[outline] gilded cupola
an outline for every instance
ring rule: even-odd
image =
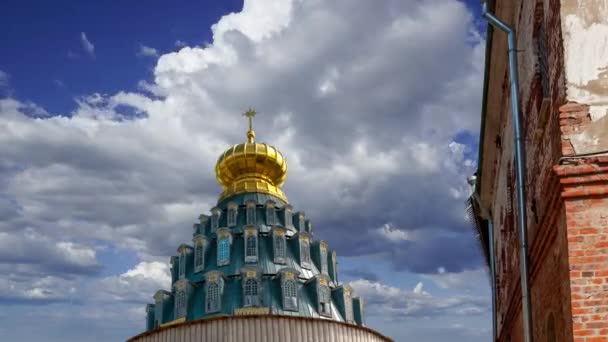
[[[249,129],[247,133],[247,142],[235,145],[226,150],[219,158],[216,165],[216,177],[223,190],[219,200],[221,201],[231,196],[243,193],[266,193],[287,202],[287,198],[280,188],[286,180],[287,174],[287,164],[283,155],[276,147],[263,143],[255,143],[255,134],[252,123],[253,118],[257,113],[251,109],[242,114],[249,119]]]

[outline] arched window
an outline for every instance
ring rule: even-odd
[[[181,291],[177,291],[175,301],[175,314],[176,318],[186,316],[186,292],[183,290],[179,290]]]
[[[208,284],[207,288],[206,305],[206,313],[212,313],[220,311],[221,307],[220,294],[219,284],[217,282],[213,282]]]
[[[246,237],[245,257],[245,261],[248,262],[256,262],[257,260],[258,249],[257,242],[257,236],[252,234]]]
[[[329,287],[326,285],[320,285],[318,289],[319,305],[319,313],[322,315],[327,316],[331,316],[331,296]]]
[[[186,267],[186,256],[185,249],[182,249],[179,259],[179,278],[183,278],[185,277]]]
[[[282,264],[285,263],[286,259],[286,244],[285,235],[283,231],[275,231],[273,235],[274,251],[274,262]]]
[[[162,324],[163,324],[163,302],[162,295],[157,295],[155,299],[156,299],[155,308],[155,318],[154,327],[157,328]]]
[[[231,203],[228,207],[227,218],[227,225],[228,227],[232,227],[236,226],[238,212],[238,208],[235,204]]]
[[[288,207],[287,206],[284,210],[285,226],[285,227],[289,227],[293,226],[293,222],[292,221],[293,217],[292,216],[292,212],[290,208]]]
[[[353,306],[352,299],[349,297],[351,296],[345,296],[345,320],[348,322],[353,322],[354,320],[353,310]]]
[[[256,223],[256,206],[255,202],[249,202],[247,203],[246,214],[246,224],[249,225],[255,225]]]
[[[320,248],[320,259],[321,273],[326,274],[328,274],[328,265],[327,246],[323,243],[321,243]]]
[[[230,260],[230,242],[228,237],[222,237],[218,242],[218,265],[222,266],[223,265],[229,264]]]
[[[283,289],[283,306],[284,310],[297,311],[298,309],[297,285],[297,283],[295,279],[284,280]]]
[[[255,306],[259,306],[259,290],[258,283],[257,279],[253,278],[245,279],[244,288],[244,307]]]
[[[310,268],[311,259],[310,254],[310,245],[309,241],[307,237],[301,237],[300,240],[300,256],[301,260],[300,260],[302,268]]]
[[[195,243],[194,260],[194,264],[195,272],[199,272],[203,270],[204,268],[204,244],[203,240],[197,240]]]
[[[272,226],[276,224],[276,213],[275,209],[274,204],[271,203],[267,203],[266,208],[266,221],[267,225]]]
[[[298,229],[301,231],[305,231],[305,217],[303,213],[300,213],[298,216]]]
[[[214,208],[213,210],[212,208],[211,225],[211,231],[214,232],[219,228],[220,210],[216,208]]]

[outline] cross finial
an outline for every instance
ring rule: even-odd
[[[249,143],[253,143],[254,141],[255,136],[255,132],[253,131],[252,124],[253,117],[256,115],[256,111],[250,108],[245,112],[242,114],[247,117],[248,117],[249,121],[249,129],[247,133],[248,141]]]

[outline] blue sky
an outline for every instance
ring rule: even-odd
[[[192,221],[212,207],[220,191],[213,174],[214,161],[223,149],[244,139],[245,124],[237,114],[251,105],[262,114],[255,120],[258,137],[279,147],[289,159],[290,175],[284,189],[296,208],[304,210],[314,223],[318,237],[326,239],[338,252],[342,279],[368,300],[368,325],[400,340],[433,341],[482,341],[490,335],[489,289],[481,254],[464,216],[467,176],[474,172],[478,137],[485,25],[480,19],[478,1],[432,0],[330,1],[224,1],[145,2],[8,1],[0,14],[0,267],[0,340],[30,340],[43,334],[51,340],[121,340],[144,329],[143,307],[158,287],[166,286],[166,262],[181,242],[190,240]],[[38,330],[24,328],[32,318],[42,322]]]

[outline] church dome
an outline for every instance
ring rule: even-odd
[[[251,126],[251,118],[255,115],[255,111],[249,110],[244,114],[250,118],[250,126],[247,134],[248,138],[247,142],[235,145],[226,150],[219,158],[216,165],[216,178],[218,182],[224,190],[220,197],[220,201],[234,195],[248,192],[263,193],[275,196],[287,203],[287,199],[280,187],[285,182],[287,175],[287,163],[282,153],[276,147],[263,143],[259,143],[255,142],[255,134]]]
[[[210,209],[210,214],[201,214],[193,225],[192,244],[182,243],[170,260],[171,285],[169,289],[156,291],[153,303],[146,305],[146,332],[131,338],[129,342],[149,342],[184,337],[179,341],[215,341],[222,336],[231,336],[233,342],[299,342],[302,335],[319,342],[340,341],[386,342],[391,340],[365,327],[363,300],[354,296],[351,287],[339,281],[337,256],[326,241],[315,239],[311,222],[302,211],[294,211],[280,188],[287,176],[287,165],[283,154],[275,147],[262,143],[256,143],[252,125],[253,109],[244,114],[250,119],[246,142],[230,147],[219,158],[216,165],[216,178],[224,190],[216,206]]]

